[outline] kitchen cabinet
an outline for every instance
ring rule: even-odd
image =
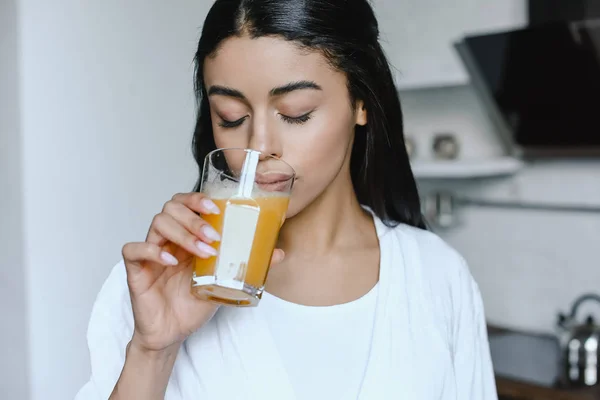
[[[400,0],[372,0],[380,25],[382,44],[394,68],[395,77],[399,89],[410,89],[437,86],[448,86],[468,83],[468,75],[454,49],[453,44],[466,34],[471,33],[514,29],[527,25],[527,0]]]

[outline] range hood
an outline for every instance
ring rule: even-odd
[[[600,19],[574,22],[568,21],[543,24],[519,30],[465,37],[456,47],[470,75],[472,84],[496,127],[509,155],[523,157],[570,156],[600,156]]]

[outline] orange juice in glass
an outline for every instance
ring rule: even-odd
[[[257,151],[244,149],[218,149],[208,154],[205,161],[201,184],[201,192],[205,193],[219,208],[221,212],[217,215],[203,215],[204,219],[220,233],[221,241],[211,244],[218,252],[217,256],[206,259],[196,258],[193,273],[192,290],[195,295],[202,299],[224,305],[241,306],[256,306],[262,295],[272,255],[275,248],[280,228],[284,221],[295,176],[294,170],[282,160],[272,156],[266,156]]]

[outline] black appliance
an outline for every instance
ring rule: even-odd
[[[600,0],[529,0],[528,8],[530,25],[533,26],[550,22],[556,22],[577,21],[589,19],[600,18]]]
[[[508,152],[516,156],[534,157],[547,156],[600,156],[600,20],[548,23],[519,30],[466,37],[456,47],[471,77],[471,81],[498,130]]]

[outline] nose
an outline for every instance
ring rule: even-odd
[[[266,118],[261,120],[256,119],[252,127],[252,131],[250,136],[249,147],[250,149],[260,151],[262,154],[262,158],[269,156],[281,157],[283,150],[280,138],[274,127],[270,125]]]

